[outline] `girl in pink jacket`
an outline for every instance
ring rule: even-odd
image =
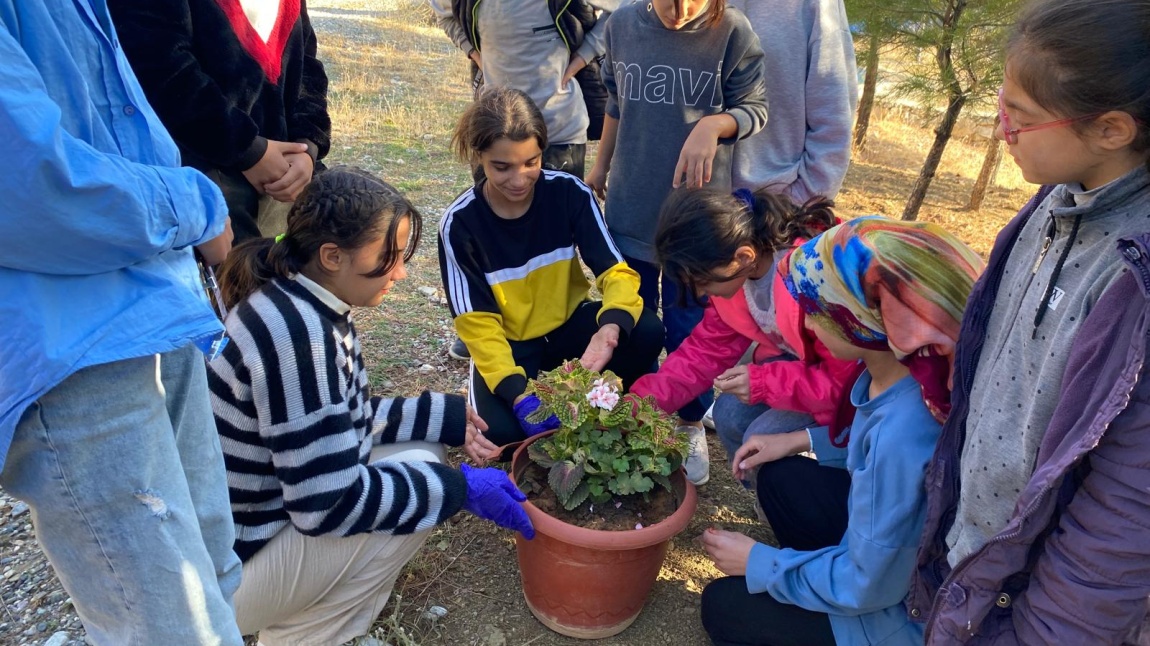
[[[667,357],[658,372],[639,378],[630,391],[642,396],[652,395],[663,410],[675,410],[705,390],[717,386],[722,392],[713,410],[716,430],[730,458],[749,435],[785,432],[833,424],[847,384],[852,383],[859,370],[857,363],[835,359],[805,326],[803,314],[773,268],[791,248],[837,223],[829,200],[816,196],[800,207],[785,197],[761,188],[753,193],[743,188],[731,194],[719,190],[704,188],[673,193],[663,205],[656,234],[656,255],[663,272],[681,284],[682,292],[710,297],[702,320],[683,343]],[[824,428],[809,433],[813,451],[844,456],[845,441],[837,445]],[[756,344],[751,364],[738,365],[750,345]]]

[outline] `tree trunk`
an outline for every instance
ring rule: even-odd
[[[853,143],[853,149],[857,152],[861,152],[865,145],[873,106],[878,74],[879,58],[879,37],[876,30],[869,37],[869,41],[865,64],[866,68],[864,79],[863,91],[859,101]]]
[[[968,209],[975,211],[980,209],[985,197],[986,192],[991,182],[996,175],[1002,159],[1002,148],[1000,143],[993,133],[987,146],[983,164],[972,191],[968,205]],[[996,117],[994,123],[995,130],[998,125],[998,118]]]
[[[902,220],[915,221],[939,165],[944,151],[966,100],[965,95],[959,94],[950,96],[950,101],[941,123],[935,131],[935,139],[913,187],[902,215]]]

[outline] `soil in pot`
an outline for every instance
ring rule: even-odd
[[[521,490],[527,494],[529,501],[546,514],[571,525],[596,530],[617,531],[638,529],[661,521],[672,515],[679,506],[679,502],[673,492],[660,487],[648,493],[645,500],[643,495],[632,495],[601,503],[593,503],[588,499],[571,511],[567,510],[559,503],[555,493],[548,484],[548,471],[532,462],[523,472],[518,483]]]

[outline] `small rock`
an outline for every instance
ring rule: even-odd
[[[15,518],[20,516],[27,512],[29,508],[27,504],[23,502],[16,502],[12,507],[9,513],[10,518]]]
[[[498,628],[490,625],[486,641],[487,646],[506,646],[507,640],[505,634]]]
[[[35,627],[37,633],[41,633],[46,631],[47,629],[47,624],[44,622],[39,622]]]
[[[418,371],[425,374],[434,372],[436,371],[435,367],[430,364],[425,363],[418,368]]]
[[[430,298],[435,296],[438,290],[434,287],[426,286],[422,286],[417,289],[418,293],[426,297]]]
[[[69,641],[70,635],[66,632],[60,631],[55,633],[47,640],[43,644],[43,646],[63,646]]]
[[[447,609],[441,606],[436,605],[429,608],[423,613],[422,617],[434,623],[448,614]]]

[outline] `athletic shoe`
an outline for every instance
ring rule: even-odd
[[[701,486],[709,481],[709,452],[704,429],[698,426],[682,425],[677,430],[688,434],[690,452],[684,465],[686,472],[687,479],[697,486]]]
[[[460,338],[456,337],[449,348],[448,352],[449,356],[455,359],[463,361],[469,361],[471,356],[467,347]]]

